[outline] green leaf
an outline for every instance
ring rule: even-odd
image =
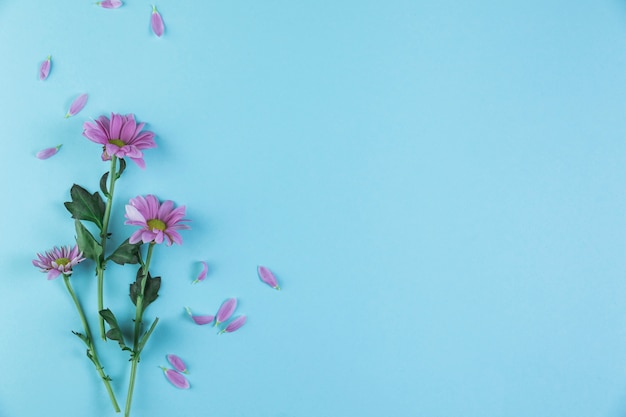
[[[129,264],[136,264],[140,262],[140,251],[141,243],[131,244],[129,243],[129,239],[127,239],[106,259],[112,261],[120,265]]]
[[[74,184],[70,190],[71,202],[65,202],[64,204],[68,211],[72,214],[72,218],[92,222],[96,224],[100,230],[102,230],[103,224],[103,220],[105,209],[105,204],[98,192],[91,194],[79,185]]]
[[[124,159],[119,159],[120,163],[120,167],[119,170],[116,175],[116,180],[120,178],[126,167],[126,163]]]
[[[143,335],[140,341],[138,346],[137,351],[140,352],[142,351],[150,336],[154,330],[159,320],[158,316],[153,322],[151,326],[147,332]]]
[[[144,289],[144,293],[142,307],[142,314],[150,304],[158,298],[158,293],[161,283],[161,277],[152,277],[148,271]],[[143,277],[142,268],[139,268],[137,275],[136,281],[130,285],[130,298],[134,305],[137,305],[137,300],[141,291],[141,281]]]
[[[73,331],[71,332],[78,337],[88,346],[89,346],[89,342],[86,336],[81,333]]]
[[[121,330],[115,317],[113,313],[110,309],[105,309],[98,312],[101,316],[108,324],[110,328],[106,333],[107,338],[118,342],[122,350],[131,350],[125,344],[124,338]]]
[[[85,227],[79,220],[75,220],[75,226],[77,235],[76,237],[76,241],[80,250],[82,251],[84,256],[95,261],[98,261],[103,251],[101,245],[97,242],[93,236]]]
[[[107,181],[109,174],[109,172],[107,172],[101,177],[100,182],[100,188],[103,193],[103,195],[108,198],[109,198],[109,195],[107,187]]]

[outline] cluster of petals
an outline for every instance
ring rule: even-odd
[[[93,122],[85,122],[83,126],[83,136],[96,143],[103,145],[102,160],[110,160],[112,156],[123,158],[127,157],[134,161],[141,168],[145,168],[145,163],[143,159],[143,150],[157,147],[154,141],[155,134],[150,131],[141,131],[146,123],[137,123],[133,114],[122,115],[111,112],[111,119],[105,116],[101,116]]]
[[[39,253],[37,255],[38,259],[34,259],[32,262],[34,266],[40,268],[41,272],[47,273],[47,278],[50,280],[57,278],[60,274],[71,275],[73,267],[84,260],[83,254],[76,245],[73,248],[69,246],[59,248],[55,246],[51,251],[46,251],[43,255]]]
[[[190,221],[183,218],[185,215],[185,206],[174,207],[174,201],[168,200],[162,203],[153,195],[144,196],[139,196],[130,200],[130,204],[126,205],[125,224],[129,225],[140,226],[140,229],[134,232],[129,239],[129,243],[133,244],[138,242],[149,243],[153,242],[159,244],[165,242],[169,247],[174,243],[182,244],[182,238],[177,231],[183,229],[189,229],[190,227],[182,222]]]

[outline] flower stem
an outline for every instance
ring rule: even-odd
[[[97,289],[98,293],[97,297],[98,301],[98,311],[102,311],[104,309],[103,302],[104,271],[106,266],[105,253],[106,255],[106,245],[108,237],[108,230],[115,186],[115,183],[117,179],[117,157],[112,155],[109,176],[109,187],[102,228],[100,236],[101,240],[102,254],[96,267],[98,284]],[[100,337],[106,341],[106,337],[104,319],[98,314],[99,319]]]
[[[94,365],[107,390],[109,396],[115,411],[120,413],[120,409],[110,384],[111,378],[105,374],[102,366],[97,355],[91,332],[83,310],[77,297],[71,286],[68,275],[63,274],[64,281],[67,289],[75,305],[83,325],[85,334],[84,336],[77,334],[83,341],[87,347],[87,355]]]
[[[158,318],[156,318],[151,327],[140,341],[140,338],[144,308],[143,303],[146,283],[148,276],[148,269],[150,264],[154,246],[154,242],[149,244],[145,262],[142,267],[142,277],[139,292],[136,299],[136,310],[134,330],[133,349],[131,356],[131,373],[126,402],[125,413],[125,417],[129,417],[136,376],[137,368],[140,358],[141,351],[158,322]]]

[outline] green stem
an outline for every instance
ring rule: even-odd
[[[98,301],[98,311],[102,311],[104,309],[103,302],[104,272],[106,265],[105,255],[106,253],[106,246],[108,235],[108,230],[116,179],[117,181],[117,157],[112,156],[109,174],[109,188],[103,221],[103,225],[100,236],[101,240],[102,254],[96,267],[97,273],[98,288],[97,289],[98,293],[97,297]],[[104,319],[98,314],[99,319],[100,337],[106,341],[106,334],[105,330]]]
[[[120,412],[120,409],[110,384],[110,377],[104,373],[103,367],[100,363],[95,347],[90,329],[83,310],[77,297],[70,283],[68,275],[63,274],[64,281],[67,289],[75,305],[83,325],[85,334],[85,338],[81,338],[87,347],[87,355],[94,364],[98,373],[106,388],[113,406],[116,412]]]
[[[127,396],[125,411],[125,417],[129,417],[134,389],[136,374],[141,352],[158,321],[157,317],[148,332],[140,342],[140,338],[142,323],[143,312],[144,312],[143,304],[145,288],[148,275],[148,271],[155,243],[153,242],[149,244],[145,262],[142,268],[142,276],[139,293],[137,294],[136,305],[136,310],[134,330],[133,349],[131,356],[131,373]]]

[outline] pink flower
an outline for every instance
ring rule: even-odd
[[[159,37],[163,36],[164,30],[164,24],[163,20],[161,16],[157,10],[156,6],[152,5],[153,8],[151,16],[151,26],[154,33]]]
[[[73,267],[84,260],[83,254],[76,245],[72,248],[69,246],[59,248],[55,247],[50,251],[46,251],[44,255],[37,253],[38,259],[34,259],[32,262],[33,266],[40,268],[41,272],[47,273],[47,279],[50,280],[57,278],[60,274],[71,275]]]
[[[44,80],[47,79],[50,71],[51,65],[51,56],[48,56],[45,61],[42,62],[40,66],[39,77],[40,80]]]
[[[185,206],[174,208],[174,204],[170,199],[161,204],[157,198],[153,195],[148,195],[144,197],[140,196],[130,200],[130,204],[126,205],[125,224],[137,226],[141,226],[141,228],[133,233],[129,239],[129,243],[134,244],[139,242],[148,243],[161,243],[165,241],[169,247],[174,243],[182,244],[182,239],[177,230],[188,229],[191,227],[182,223],[190,220],[182,218],[185,214]]]
[[[37,152],[36,157],[39,159],[43,159],[41,160],[47,159],[54,155],[58,152],[62,145],[63,144],[60,144],[55,147],[47,148]]]
[[[136,163],[141,168],[145,168],[145,164],[142,150],[156,147],[154,140],[155,133],[148,131],[141,132],[146,123],[141,123],[137,124],[133,114],[128,114],[124,116],[112,112],[110,121],[106,116],[101,116],[96,120],[92,122],[85,122],[83,126],[83,136],[96,143],[103,145],[103,149],[102,160],[110,160],[112,155],[121,158],[128,157]]]

